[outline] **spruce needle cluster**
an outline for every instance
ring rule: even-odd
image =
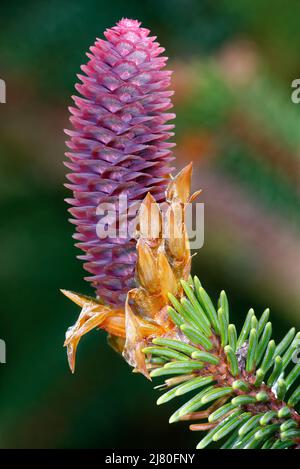
[[[269,309],[265,310],[259,319],[250,308],[240,333],[230,321],[228,300],[224,290],[220,294],[217,310],[196,276],[187,282],[182,281],[184,295],[179,302],[173,295],[169,295],[171,305],[168,310],[169,316],[182,333],[182,339],[155,338],[152,345],[143,349],[148,358],[151,377],[167,377],[160,389],[166,390],[158,399],[157,404],[162,404],[180,396],[187,395],[187,400],[171,416],[169,422],[188,421],[198,421],[190,425],[190,430],[206,432],[205,436],[199,441],[197,448],[202,449],[216,442],[222,449],[274,449],[297,448],[300,442],[300,417],[297,411],[300,400],[300,362],[299,358],[300,336],[293,327],[277,345],[272,338],[272,325],[269,319]]]

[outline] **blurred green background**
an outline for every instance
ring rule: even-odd
[[[193,269],[215,299],[223,287],[229,296],[233,319],[240,324],[249,307],[253,307],[259,315],[267,305],[271,307],[275,336],[279,337],[292,325],[299,326],[300,320],[300,172],[300,107],[291,102],[291,81],[300,77],[300,5],[298,1],[241,0],[237,2],[226,0],[150,0],[120,1],[88,0],[18,1],[0,3],[0,77],[7,83],[7,104],[0,104],[0,202],[1,206],[0,335],[7,343],[7,363],[0,365],[0,446],[11,448],[193,448],[200,438],[198,434],[189,432],[186,424],[169,425],[167,420],[175,405],[156,406],[157,391],[141,376],[132,374],[128,366],[114,351],[107,347],[104,333],[94,332],[85,336],[80,345],[75,376],[69,372],[62,344],[66,328],[77,320],[78,309],[59,293],[59,287],[91,294],[90,286],[82,280],[83,271],[71,238],[73,227],[67,222],[66,191],[63,187],[65,170],[62,163],[65,150],[63,128],[69,125],[67,108],[74,90],[75,75],[86,58],[84,54],[96,37],[122,17],[137,18],[156,35],[167,51],[174,73],[177,157],[178,169],[191,160],[195,163],[194,186],[202,188],[205,205],[205,244],[195,259]]]

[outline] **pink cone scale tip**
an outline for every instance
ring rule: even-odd
[[[68,182],[66,186],[73,192],[73,197],[66,200],[70,205],[71,221],[76,227],[75,239],[78,247],[85,253],[78,258],[84,260],[84,267],[91,274],[86,279],[95,287],[97,295],[106,303],[115,306],[124,305],[126,294],[135,285],[134,276],[136,257],[136,239],[111,237],[104,239],[98,237],[96,227],[101,217],[97,211],[98,204],[109,203],[118,207],[119,195],[127,196],[129,206],[142,201],[149,191],[154,196],[157,202],[163,201],[172,169],[170,165],[173,158],[171,149],[174,144],[167,141],[173,134],[171,130],[175,126],[165,123],[176,116],[168,110],[173,107],[170,98],[173,92],[169,90],[171,72],[164,69],[167,58],[160,55],[165,51],[149,34],[149,30],[141,27],[137,20],[122,19],[116,26],[104,32],[106,40],[97,39],[87,55],[89,62],[81,67],[83,74],[77,76],[82,82],[75,87],[80,96],[73,96],[75,106],[70,108],[72,130],[65,130],[69,138],[66,166],[72,171],[67,175]]]

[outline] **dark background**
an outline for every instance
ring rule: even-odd
[[[0,77],[7,83],[7,104],[0,104],[0,204],[1,210],[0,335],[7,343],[7,364],[0,365],[0,446],[12,448],[102,448],[108,447],[175,448],[194,447],[200,438],[199,434],[189,432],[186,424],[167,424],[176,403],[158,407],[154,404],[158,394],[142,376],[132,374],[128,366],[114,351],[107,347],[104,333],[94,332],[85,337],[80,344],[75,376],[69,372],[63,346],[65,329],[77,319],[78,309],[59,293],[59,287],[90,294],[93,290],[82,280],[83,271],[71,238],[72,226],[67,222],[66,191],[63,187],[65,170],[62,164],[65,150],[63,128],[68,126],[68,106],[74,90],[75,75],[86,60],[85,53],[96,37],[123,17],[137,18],[156,35],[167,51],[174,73],[177,157],[178,169],[191,160],[195,163],[194,186],[202,188],[205,205],[205,244],[194,261],[193,268],[214,299],[223,287],[229,296],[233,320],[240,324],[250,306],[260,315],[266,305],[271,307],[275,337],[279,337],[292,325],[299,326],[300,222],[299,162],[300,158],[300,106],[291,102],[291,81],[300,77],[300,3],[296,0],[287,2],[242,0],[235,2],[227,0],[173,0],[129,1],[72,0],[30,1],[2,1],[0,8]]]

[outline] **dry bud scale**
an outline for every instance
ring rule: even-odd
[[[267,309],[259,320],[251,309],[239,336],[233,324],[229,324],[229,310],[226,294],[221,292],[217,311],[198,279],[190,277],[191,257],[185,221],[186,204],[193,201],[200,192],[190,195],[192,164],[188,165],[175,177],[171,177],[172,145],[168,140],[173,126],[165,123],[175,116],[167,112],[171,107],[169,86],[170,72],[163,69],[167,58],[159,57],[163,50],[147,30],[134,20],[123,19],[113,28],[105,32],[106,41],[98,39],[88,55],[90,60],[82,69],[85,75],[79,77],[83,84],[75,86],[82,97],[74,97],[76,108],[71,108],[73,129],[67,132],[70,137],[67,166],[72,170],[68,177],[73,195],[71,212],[76,229],[77,246],[83,250],[84,267],[93,275],[88,279],[96,289],[95,299],[62,289],[63,293],[82,308],[78,320],[67,332],[65,341],[70,368],[74,372],[76,350],[81,337],[94,328],[101,328],[108,332],[111,345],[124,356],[128,363],[147,377],[168,376],[161,388],[167,390],[158,400],[159,404],[195,390],[195,395],[171,416],[170,422],[181,420],[199,421],[190,426],[191,430],[208,432],[197,447],[202,448],[216,440],[223,448],[296,448],[300,441],[300,418],[297,410],[300,400],[299,374],[300,364],[295,362],[299,354],[300,337],[293,328],[277,346],[271,338],[272,329]],[[139,207],[135,236],[99,238],[96,225],[102,219],[96,208],[102,203],[111,203],[118,213],[117,199],[121,195],[126,195],[130,206]]]

